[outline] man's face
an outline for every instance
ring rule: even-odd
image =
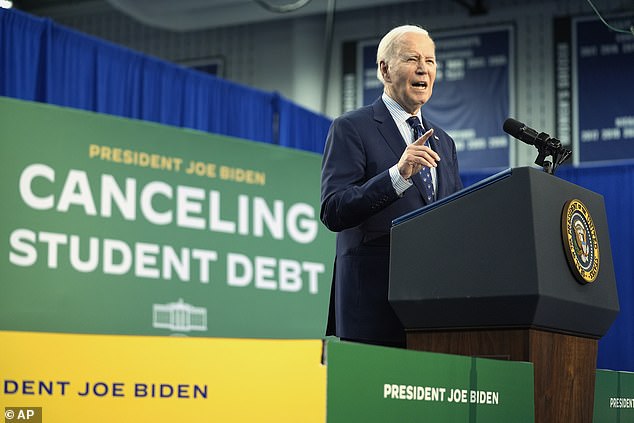
[[[382,62],[381,68],[385,83],[385,92],[396,101],[409,113],[416,114],[422,105],[431,98],[436,72],[435,47],[433,42],[429,36],[417,33],[408,33],[402,36],[397,53],[388,63]]]

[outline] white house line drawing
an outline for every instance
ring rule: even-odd
[[[165,304],[153,304],[153,328],[168,329],[175,331],[182,332],[199,331],[207,331],[207,309],[203,307],[196,307],[186,303],[181,298],[176,302]]]

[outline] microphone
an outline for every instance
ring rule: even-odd
[[[551,139],[550,135],[544,133],[540,134],[536,131],[523,123],[511,118],[505,120],[503,126],[503,130],[508,134],[530,145],[534,145],[539,148],[546,140]]]
[[[540,133],[521,122],[511,118],[507,118],[503,125],[503,130],[510,135],[526,144],[533,145],[537,148],[539,153],[535,163],[543,167],[547,173],[553,174],[557,166],[562,163],[571,155],[571,151],[563,147],[560,141],[543,132]],[[548,156],[552,156],[552,162],[544,160]]]

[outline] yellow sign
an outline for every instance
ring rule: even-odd
[[[268,340],[61,334],[0,331],[0,410],[41,408],[42,422],[196,422],[324,422],[326,410],[326,367],[321,364],[322,344],[321,340]]]

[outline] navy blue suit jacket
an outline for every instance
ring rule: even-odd
[[[380,98],[372,104],[336,118],[329,131],[322,164],[320,220],[331,230],[336,232],[336,255],[327,333],[345,338],[375,342],[404,342],[403,328],[388,302],[390,230],[392,220],[426,205],[420,176],[411,178],[414,184],[399,197],[393,188],[388,169],[398,162],[406,145],[384,102]],[[435,129],[430,146],[441,156],[437,168],[437,200],[445,197],[462,188],[458,170],[455,143],[443,130],[423,119],[425,129]]]

